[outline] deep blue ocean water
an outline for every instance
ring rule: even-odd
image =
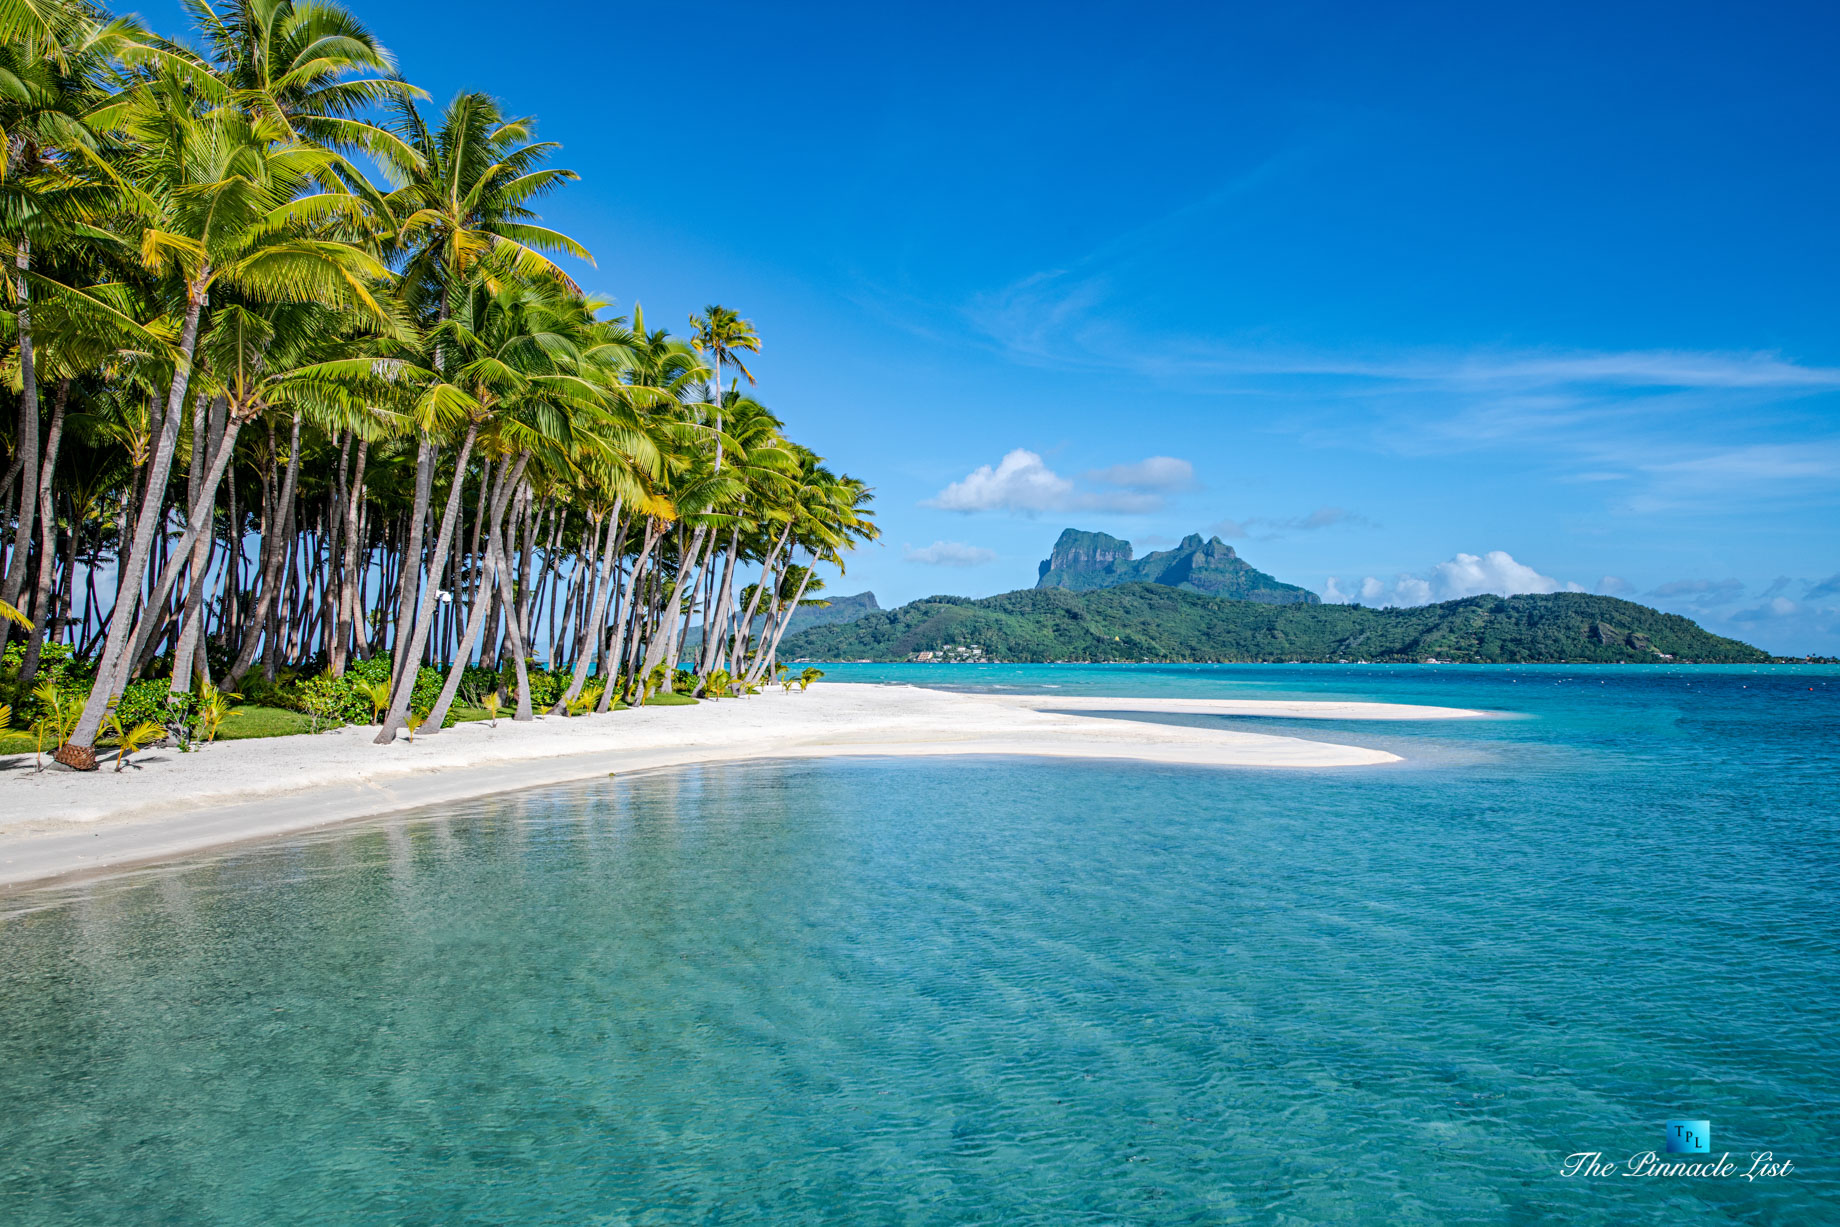
[[[1167,717],[1392,748],[1401,766],[1308,772],[979,759],[798,761],[678,770],[488,799],[451,811],[353,825],[0,904],[0,1224],[1282,1223],[1840,1223],[1840,669],[1666,668],[831,666],[830,678],[1127,695],[1356,698],[1488,708],[1499,719],[1421,724]],[[1630,1156],[1661,1148],[1667,1119],[1701,1119],[1741,1173],[1765,1150],[1794,1169],[1771,1179],[1622,1176]],[[1567,1155],[1591,1150],[1618,1167],[1609,1177],[1561,1176]]]

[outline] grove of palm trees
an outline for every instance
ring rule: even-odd
[[[761,344],[751,322],[712,305],[679,338],[586,292],[555,260],[590,257],[576,240],[543,225],[536,206],[578,177],[553,163],[559,149],[485,93],[462,93],[438,109],[347,9],[303,0],[191,0],[191,42],[171,41],[86,3],[25,0],[0,6],[0,122],[7,143],[0,216],[7,258],[4,375],[19,404],[1,429],[0,698],[13,727],[66,767],[94,768],[98,749],[212,736],[239,712],[270,712],[278,729],[376,721],[380,745],[480,716],[584,715],[677,693],[705,699],[747,694],[775,677],[775,649],[798,605],[818,595],[813,569],[875,535],[868,488],[785,436],[744,362]]]

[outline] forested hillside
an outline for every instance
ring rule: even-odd
[[[850,624],[814,629],[786,639],[782,659],[901,661],[932,654],[1010,661],[1267,661],[1658,662],[1670,660],[1727,663],[1766,662],[1770,655],[1749,645],[1710,634],[1686,618],[1611,597],[1568,593],[1506,597],[1483,596],[1419,607],[1381,609],[1342,605],[1274,605],[1228,600],[1159,585],[1131,584],[1085,592],[1050,589],[1022,590],[979,600],[940,596],[868,615]]]

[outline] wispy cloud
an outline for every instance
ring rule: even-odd
[[[1690,605],[1702,608],[1728,604],[1742,598],[1746,585],[1735,577],[1721,580],[1699,579],[1682,579],[1661,584],[1647,594],[1653,598],[1678,605]]]
[[[1062,370],[1120,372],[1188,391],[1258,397],[1268,406],[1263,428],[1294,435],[1306,444],[1412,455],[1511,451],[1553,467],[1558,482],[1617,483],[1614,507],[1633,514],[1659,514],[1711,497],[1721,505],[1799,501],[1840,492],[1840,441],[1830,415],[1809,423],[1799,401],[1840,392],[1840,367],[1809,364],[1776,352],[1666,349],[1584,350],[1487,347],[1309,348],[1259,336],[1216,338],[1142,333],[1126,323],[1134,315],[1113,292],[1113,273],[1102,259],[1072,270],[1037,274],[971,301],[964,318],[987,343],[1016,362]],[[1792,420],[1805,428],[1792,446],[1768,437]]]
[[[1019,447],[1006,454],[997,465],[983,464],[921,505],[961,513],[1006,512],[1028,515],[1064,511],[1098,511],[1144,515],[1162,509],[1167,491],[1178,488],[1168,483],[1177,476],[1192,481],[1192,469],[1185,462],[1157,456],[1092,475],[1114,487],[1109,489],[1089,489],[1051,469],[1039,454]]]
[[[1286,518],[1254,517],[1242,520],[1224,519],[1208,526],[1208,531],[1228,539],[1274,540],[1292,533],[1312,531],[1340,526],[1355,527],[1378,527],[1366,517],[1339,507],[1323,506],[1306,515]]]
[[[930,566],[973,567],[987,564],[996,560],[998,556],[994,550],[961,542],[937,540],[930,545],[919,548],[903,545],[903,561]]]
[[[1114,487],[1142,492],[1171,493],[1195,488],[1194,466],[1186,460],[1163,456],[1153,456],[1137,462],[1090,471],[1083,475],[1090,481]]]
[[[1713,389],[1824,390],[1840,388],[1840,367],[1810,366],[1768,351],[1623,350],[1617,351],[1426,347],[1367,353],[1214,338],[1171,336],[1148,340],[1121,327],[1108,312],[1114,286],[1108,273],[1056,270],[1034,274],[971,301],[963,313],[977,331],[1016,360],[1069,369],[1111,368],[1162,378],[1324,377],[1389,383],[1523,391],[1584,386],[1659,389]]]

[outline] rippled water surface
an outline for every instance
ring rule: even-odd
[[[1807,1223],[1840,1221],[1840,682],[1835,670],[858,668],[830,670],[848,677],[1087,693],[1392,699],[1488,708],[1503,719],[1414,725],[1166,718],[1386,746],[1406,765],[1311,773],[981,759],[772,763],[676,771],[491,799],[455,811],[343,828],[88,886],[12,898],[0,929],[0,1221],[8,1224],[915,1223]],[[1660,1145],[1667,1118],[1710,1120],[1714,1153],[1770,1151],[1794,1170],[1770,1181],[1560,1177],[1565,1155],[1592,1150],[1617,1163]]]

